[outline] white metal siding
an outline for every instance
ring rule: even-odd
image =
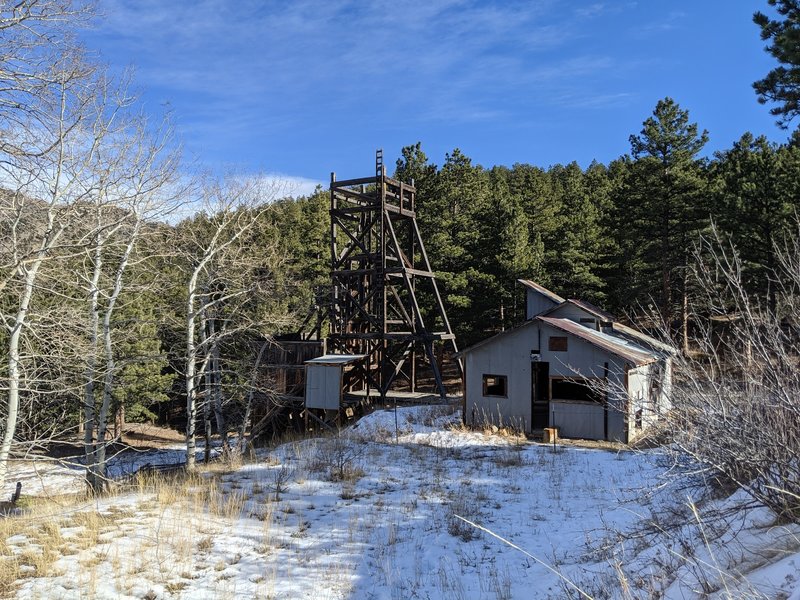
[[[568,319],[572,321],[580,323],[581,318],[593,319],[596,325],[597,320],[597,317],[593,314],[572,303],[565,302],[546,316],[554,318],[561,318]],[[586,323],[584,324],[596,329],[597,326],[590,323]]]
[[[306,369],[306,393],[305,404],[307,408],[338,410],[339,408],[341,385],[341,366],[316,364],[307,364]]]
[[[664,359],[662,359],[664,364],[664,375],[663,386],[661,396],[659,399],[659,416],[664,415],[672,409],[671,397],[672,391],[672,361],[669,357]]]
[[[609,385],[608,438],[625,442],[625,419],[624,410],[627,404],[624,383],[625,361],[618,357],[566,332],[540,322],[532,322],[466,354],[466,411],[465,419],[468,424],[479,424],[487,422],[499,425],[523,427],[525,431],[531,431],[531,350],[539,350],[541,361],[550,363],[550,377],[584,377],[602,379],[604,372],[604,363],[609,363]],[[549,418],[551,425],[561,426],[563,436],[603,439],[605,431],[603,406],[586,403],[552,402]],[[484,397],[482,383],[483,374],[504,375],[508,377],[508,398]],[[549,336],[568,336],[568,352],[549,352],[548,347]]]
[[[652,380],[651,375],[652,365],[646,365],[629,371],[628,389],[630,400],[628,419],[629,433],[629,442],[635,440],[656,418],[653,401],[650,393]],[[637,415],[640,411],[641,427],[636,427]]]
[[[499,425],[518,426],[529,432],[531,420],[531,351],[538,348],[538,328],[536,324],[531,323],[505,335],[492,342],[478,348],[466,355],[466,380],[467,400],[465,420],[470,424],[491,423]],[[507,377],[507,398],[483,397],[483,375],[495,375],[503,375]]]
[[[608,433],[608,439],[614,441],[628,443],[626,428],[626,410],[629,398],[627,390],[625,386],[625,371],[611,369],[609,376],[609,392]]]
[[[557,305],[557,303],[539,292],[531,288],[527,288],[526,313],[526,319],[530,320],[535,316],[540,314],[545,311],[550,309]]]
[[[551,404],[551,413],[550,418],[551,426],[559,428],[560,435],[572,438],[595,439],[604,439],[604,409],[601,405],[589,402],[561,401],[553,400]]]

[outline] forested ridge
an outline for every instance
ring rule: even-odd
[[[583,170],[577,163],[544,167],[522,164],[486,168],[476,165],[458,149],[447,155],[441,168],[431,165],[419,144],[404,148],[395,174],[406,181],[414,180],[419,191],[418,212],[428,250],[446,293],[450,315],[463,346],[519,320],[524,295],[514,280],[527,277],[566,297],[582,298],[600,305],[621,317],[639,315],[651,304],[679,331],[682,326],[684,296],[692,292],[686,278],[693,247],[714,227],[742,253],[749,290],[774,307],[776,287],[770,276],[776,266],[775,247],[793,227],[800,182],[800,152],[792,143],[778,145],[746,132],[730,149],[706,159],[700,155],[707,136],[678,104],[669,98],[661,100],[639,134],[631,135],[632,152],[605,165],[596,161]]]
[[[800,150],[791,142],[779,145],[746,132],[730,149],[705,159],[701,153],[708,136],[674,100],[662,99],[639,133],[630,136],[631,153],[606,164],[595,162],[583,169],[578,164],[481,166],[455,148],[439,167],[429,160],[419,142],[401,149],[393,176],[418,187],[418,220],[461,348],[519,322],[524,316],[524,291],[516,279],[532,279],[564,296],[590,300],[627,321],[653,307],[679,332],[684,324],[684,296],[693,293],[687,275],[695,244],[714,227],[741,253],[748,290],[772,308],[776,306],[776,287],[771,275],[777,263],[776,249],[794,226],[800,187]],[[219,196],[248,193],[248,203],[227,206],[238,218],[228,220],[208,207],[172,225],[158,220],[146,223],[138,238],[110,326],[114,345],[113,412],[124,406],[128,420],[174,416],[185,398],[187,282],[215,233],[241,236],[203,268],[196,295],[209,306],[201,317],[219,325],[214,339],[198,352],[202,370],[219,368],[226,376],[226,402],[242,397],[258,340],[295,330],[329,280],[329,194],[320,188],[310,196],[275,198],[276,191],[249,184],[251,190],[217,190]],[[71,235],[81,240],[74,250],[54,251],[41,271],[30,306],[30,332],[49,331],[31,338],[28,355],[38,374],[30,382],[28,413],[19,432],[20,438],[38,439],[57,422],[61,433],[78,428],[85,396],[86,357],[94,352],[87,336],[86,284],[96,243],[87,242],[95,233],[89,217],[98,207],[73,205],[84,216],[75,220]],[[117,228],[104,242],[98,290],[111,285],[114,272],[131,226],[132,213],[110,207],[102,217]],[[25,209],[35,221],[48,206],[39,200]],[[231,297],[215,304],[214,291]],[[4,292],[9,306],[14,289]]]

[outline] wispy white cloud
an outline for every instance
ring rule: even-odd
[[[574,11],[575,15],[580,18],[594,18],[608,11],[608,6],[604,3],[598,2],[586,6],[575,8]]]
[[[240,107],[258,103],[266,107],[297,106],[306,94],[320,95],[332,110],[358,103],[366,96],[391,106],[411,98],[425,101],[429,115],[441,104],[442,114],[457,119],[485,111],[478,94],[465,94],[465,90],[477,82],[503,86],[512,85],[526,75],[527,65],[540,52],[563,46],[571,36],[568,23],[548,23],[549,2],[476,3],[465,0],[413,0],[402,3],[384,1],[372,3],[305,0],[284,4],[243,1],[234,4],[220,0],[162,2],[151,0],[118,0],[106,6],[106,19],[98,34],[115,40],[119,52],[138,62],[142,85],[169,93],[198,95],[208,107],[220,103],[214,112],[222,122],[230,120]],[[453,93],[459,93],[463,114],[452,113]]]
[[[283,195],[293,197],[312,195],[318,186],[322,186],[325,190],[327,187],[327,183],[304,177],[275,173],[265,175],[267,179],[274,181],[277,186],[282,190]]]
[[[207,152],[233,156],[254,135],[275,147],[291,136],[313,136],[317,131],[340,127],[370,132],[380,123],[402,123],[409,128],[433,123],[486,124],[495,121],[525,122],[537,106],[558,104],[558,97],[621,96],[603,75],[620,69],[619,58],[601,53],[586,54],[577,42],[587,35],[577,16],[587,20],[619,9],[616,4],[596,1],[568,11],[557,0],[378,0],[374,2],[310,0],[287,2],[252,0],[109,0],[103,4],[105,15],[93,37],[115,63],[137,63],[137,81],[158,101],[173,101],[180,130],[193,140],[189,150],[201,155]]]
[[[672,31],[680,27],[682,22],[688,15],[682,11],[671,11],[660,20],[641,25],[636,31],[637,37],[644,38],[655,33]]]
[[[628,106],[638,97],[635,94],[627,92],[619,92],[621,93],[601,94],[567,94],[554,98],[554,101],[563,106],[581,109],[603,109],[616,108]]]

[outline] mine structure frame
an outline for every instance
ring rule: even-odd
[[[416,386],[416,353],[421,348],[429,359],[437,392],[444,399],[446,392],[435,350],[435,344],[448,344],[457,352],[455,340],[421,236],[415,213],[416,191],[414,186],[386,176],[382,150],[377,150],[375,177],[337,181],[335,173],[331,173],[330,196],[331,233],[330,241],[332,289],[330,302],[328,352],[367,355],[355,376],[367,391],[376,390],[383,398],[399,377],[405,378],[413,392]],[[429,314],[423,314],[416,296],[421,292],[428,294],[435,304]]]

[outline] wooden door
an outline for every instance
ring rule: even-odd
[[[550,395],[549,376],[549,362],[531,362],[531,369],[532,379],[531,383],[532,421],[532,430],[540,430],[549,426]]]

